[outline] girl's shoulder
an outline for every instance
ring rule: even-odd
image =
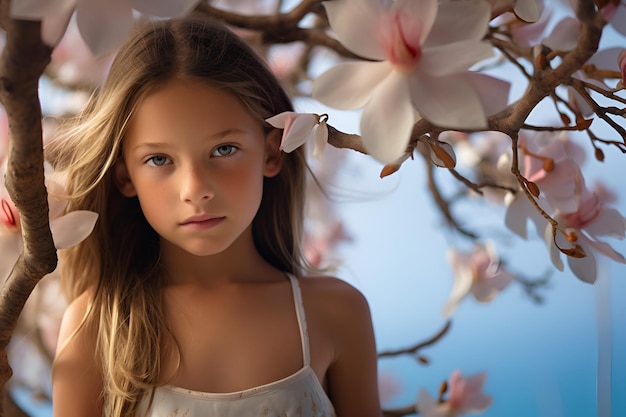
[[[302,291],[304,302],[309,310],[312,310],[318,314],[328,317],[330,321],[334,321],[340,326],[346,322],[363,321],[369,322],[370,318],[370,312],[368,303],[364,295],[355,287],[349,283],[338,278],[326,276],[311,276],[309,277],[303,277],[298,280]]]

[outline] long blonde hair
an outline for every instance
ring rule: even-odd
[[[83,112],[67,124],[61,135],[46,148],[46,155],[56,168],[67,172],[69,201],[67,210],[91,210],[100,214],[94,231],[85,241],[63,253],[63,283],[71,300],[88,289],[93,294],[84,323],[97,326],[98,332],[96,357],[103,371],[105,416],[134,416],[139,399],[158,381],[162,351],[175,344],[163,318],[159,274],[159,237],[147,222],[136,198],[123,197],[114,184],[112,168],[121,157],[122,145],[129,121],[144,98],[169,79],[184,77],[207,81],[211,85],[226,89],[238,96],[269,133],[272,128],[263,121],[280,112],[292,110],[292,104],[276,78],[250,47],[221,24],[206,19],[186,18],[151,22],[133,36],[119,51],[102,88],[90,99]],[[253,222],[253,238],[258,251],[270,263],[281,270],[299,275],[308,269],[301,246],[306,165],[303,149],[284,155],[281,172],[273,178],[265,178],[261,206]]]

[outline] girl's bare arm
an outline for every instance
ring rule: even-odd
[[[335,343],[335,357],[328,371],[328,385],[329,395],[333,403],[338,417],[382,417],[378,391],[377,370],[377,355],[370,311],[367,301],[359,291],[350,285],[337,280],[332,286],[334,287],[325,302],[332,308],[332,315],[328,324],[332,330]]]
[[[69,306],[64,315],[61,326],[57,351],[52,374],[53,417],[71,417],[102,416],[102,379],[95,355],[95,347],[96,333],[94,329],[86,326],[79,327],[87,307],[88,295],[87,292],[78,298]]]

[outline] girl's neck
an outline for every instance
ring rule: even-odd
[[[268,263],[258,252],[250,234],[249,238],[239,239],[223,251],[217,254],[208,256],[196,256],[166,241],[161,241],[161,264],[165,274],[164,281],[166,286],[185,285],[192,285],[205,288],[214,288],[236,283],[246,283],[272,281],[278,276],[284,278],[284,274]]]

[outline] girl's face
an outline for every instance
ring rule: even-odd
[[[162,247],[172,244],[194,255],[205,256],[222,252],[241,236],[248,231],[260,205],[263,188],[263,176],[275,176],[280,170],[280,154],[277,135],[271,134],[266,138],[262,128],[239,99],[231,93],[195,81],[174,79],[168,82],[145,99],[139,106],[125,137],[123,162],[115,167],[115,177],[120,191],[127,197],[137,196],[146,219],[164,241]]]

